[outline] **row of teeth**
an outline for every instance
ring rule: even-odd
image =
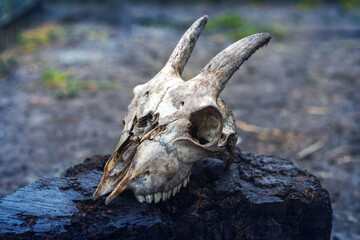
[[[177,186],[173,188],[173,189],[166,192],[159,192],[154,194],[150,194],[145,196],[141,195],[137,195],[135,196],[138,201],[138,202],[142,203],[146,201],[148,203],[152,203],[154,200],[154,203],[157,203],[161,201],[161,199],[164,201],[168,199],[172,196],[173,196],[180,191],[181,187],[186,187],[187,183],[189,182],[190,174],[189,175],[189,176],[183,180],[184,181]]]

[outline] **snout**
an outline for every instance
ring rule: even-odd
[[[162,199],[164,200],[168,199],[171,195],[175,195],[179,191],[182,186],[187,184],[191,167],[184,163],[178,160],[177,154],[177,150],[170,151],[163,145],[159,142],[155,140],[144,140],[138,147],[133,159],[124,176],[106,200],[106,204],[108,204],[122,192],[126,189],[131,189],[140,203],[145,201],[150,202],[158,202]]]

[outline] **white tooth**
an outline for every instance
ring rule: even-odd
[[[180,183],[177,187],[177,192],[179,192],[182,186],[182,183]]]
[[[182,186],[185,187],[186,187],[187,184],[189,180],[188,179],[187,177],[186,179],[184,179]]]
[[[147,203],[151,203],[153,199],[153,195],[151,194],[147,195],[145,197]]]
[[[162,193],[160,192],[156,193],[154,195],[154,203],[158,203],[161,199],[162,197]]]
[[[162,199],[163,201],[167,200],[167,192],[163,192],[162,195]]]
[[[145,197],[141,195],[137,195],[135,196],[138,201],[138,202],[142,203],[145,202]]]
[[[169,190],[167,193],[167,198],[169,199],[171,197],[172,191],[173,190]]]
[[[177,186],[175,186],[172,191],[172,196],[176,196],[175,195],[177,192]]]

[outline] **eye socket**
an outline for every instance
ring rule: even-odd
[[[213,141],[215,137],[221,134],[222,126],[222,118],[219,112],[213,107],[206,107],[202,109],[191,114],[190,118],[191,126],[189,133],[191,137],[197,139],[200,144],[205,144]]]

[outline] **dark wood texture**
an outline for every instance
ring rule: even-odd
[[[236,159],[228,171],[224,171],[224,162],[216,159],[206,159],[197,163],[194,167],[188,186],[170,200],[156,204],[138,203],[130,191],[124,192],[108,206],[104,206],[104,197],[94,202],[92,195],[102,175],[102,169],[109,156],[95,156],[68,170],[63,178],[43,178],[0,200],[0,239],[7,239],[131,239],[296,239],[330,239],[332,220],[332,211],[328,193],[321,186],[317,178],[309,173],[296,168],[288,161],[280,158],[259,156],[237,150]]]

